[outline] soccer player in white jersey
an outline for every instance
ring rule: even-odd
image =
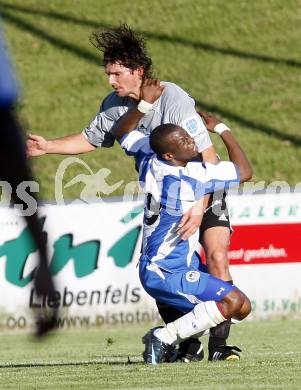
[[[159,80],[146,80],[143,86],[144,96],[148,95],[147,101],[142,100],[137,107],[133,107],[114,129],[113,133],[126,153],[134,157],[139,174],[139,181],[146,196],[145,200],[142,253],[140,258],[139,273],[141,282],[146,291],[154,298],[186,314],[162,327],[152,329],[143,339],[146,346],[143,356],[146,363],[157,364],[165,361],[171,349],[182,341],[207,330],[229,319],[242,320],[250,313],[251,307],[249,299],[233,285],[200,270],[199,256],[195,254],[199,237],[197,231],[186,240],[182,239],[178,231],[178,225],[185,211],[194,206],[197,201],[216,190],[225,190],[231,185],[249,180],[251,176],[251,167],[246,156],[226,125],[219,123],[214,117],[204,114],[206,121],[215,131],[219,132],[227,148],[231,162],[220,162],[216,165],[200,160],[197,147],[192,137],[181,127],[173,124],[163,124],[154,129],[149,137],[136,130],[130,130],[132,122],[152,108],[156,98],[162,91]],[[219,354],[216,350],[213,360],[218,359]]]
[[[104,55],[104,65],[108,80],[114,91],[104,99],[94,119],[82,132],[52,140],[48,140],[38,135],[31,134],[27,141],[27,151],[29,156],[39,156],[47,153],[68,154],[78,154],[92,151],[98,147],[111,147],[114,142],[114,138],[110,132],[113,126],[124,113],[131,107],[136,105],[141,99],[141,85],[144,79],[151,75],[152,65],[151,59],[147,54],[143,37],[137,36],[126,24],[115,28],[93,34],[91,41]],[[162,82],[165,86],[164,91],[150,112],[141,118],[136,126],[141,133],[149,135],[154,128],[161,124],[170,123],[181,125],[194,139],[198,149],[205,161],[217,163],[216,153],[203,123],[195,109],[195,102],[185,91],[175,84],[168,82]],[[231,276],[229,272],[227,253],[230,237],[230,224],[223,196],[220,200],[223,211],[222,215],[217,213],[211,200],[202,221],[200,239],[205,250],[209,273],[232,284]],[[229,333],[230,323],[225,323],[213,329],[209,341],[209,361],[218,348],[220,355],[220,361],[235,355],[239,358],[237,353],[224,346]],[[192,339],[180,345],[183,361],[196,360],[201,360],[204,355],[201,344],[196,339]],[[183,238],[187,238],[198,229],[201,223],[200,213],[194,213],[190,209],[182,219],[180,232]],[[157,302],[159,311],[164,321],[169,322],[183,314],[175,309],[161,302]]]

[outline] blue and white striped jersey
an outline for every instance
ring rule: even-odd
[[[182,240],[176,232],[177,226],[184,213],[206,194],[226,188],[239,182],[238,172],[234,164],[230,162],[221,162],[216,165],[202,162],[198,159],[188,162],[185,167],[175,166],[156,156],[149,144],[149,138],[138,131],[134,130],[123,137],[120,141],[122,147],[128,155],[134,156],[138,168],[140,184],[145,194],[143,245],[142,254],[162,268],[170,271],[192,265],[193,256],[198,240],[198,231],[186,241]]]

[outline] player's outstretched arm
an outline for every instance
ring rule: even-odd
[[[240,183],[250,180],[252,177],[252,168],[250,163],[245,153],[238,142],[230,131],[228,127],[222,123],[214,116],[205,112],[200,113],[206,124],[208,130],[214,133],[218,133],[221,137],[227,149],[230,161],[234,163],[238,167],[240,175]]]
[[[128,133],[137,128],[140,120],[144,115],[152,110],[152,106],[155,102],[161,95],[163,91],[164,87],[160,85],[160,79],[145,79],[141,87],[140,96],[140,101],[138,105],[128,110],[116,123],[111,130],[111,134],[118,140],[122,138],[124,134]]]
[[[83,133],[76,134],[70,135],[52,140],[47,140],[43,137],[38,135],[33,134],[29,134],[26,143],[26,150],[28,156],[40,156],[46,154],[59,154],[68,155],[79,154],[89,152],[95,149],[96,147],[89,143]]]
[[[223,131],[220,135],[227,149],[230,160],[239,168],[240,178],[240,182],[242,183],[251,179],[252,177],[252,168],[250,163],[245,153],[231,132],[227,130],[228,131]]]

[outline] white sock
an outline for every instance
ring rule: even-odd
[[[221,313],[217,306],[215,301],[208,301],[206,302],[202,302],[196,305],[192,311],[181,317],[175,321],[167,324],[165,327],[156,330],[155,335],[162,341],[168,344],[175,345],[188,338],[194,335],[199,334],[209,329],[226,320]]]

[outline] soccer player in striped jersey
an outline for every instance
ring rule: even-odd
[[[131,108],[115,127],[113,133],[127,154],[134,157],[139,174],[139,180],[145,196],[142,254],[140,258],[139,275],[144,289],[154,298],[186,314],[162,327],[152,329],[143,339],[145,344],[144,359],[146,363],[157,364],[166,361],[168,355],[174,346],[193,336],[198,335],[232,318],[239,321],[246,317],[250,312],[251,306],[249,299],[236,287],[203,271],[196,250],[199,236],[197,230],[185,241],[178,232],[180,221],[186,211],[194,207],[196,203],[215,191],[226,190],[230,186],[249,180],[252,174],[251,166],[245,154],[227,126],[221,123],[215,118],[205,113],[203,115],[209,129],[219,133],[228,151],[231,162],[220,161],[217,165],[201,161],[194,139],[181,127],[173,124],[163,124],[154,129],[149,137],[136,130],[131,130],[132,123],[151,109],[164,88],[158,80],[149,79],[144,82],[142,89],[144,99],[135,107]],[[216,351],[211,360],[218,360],[222,351]]]

